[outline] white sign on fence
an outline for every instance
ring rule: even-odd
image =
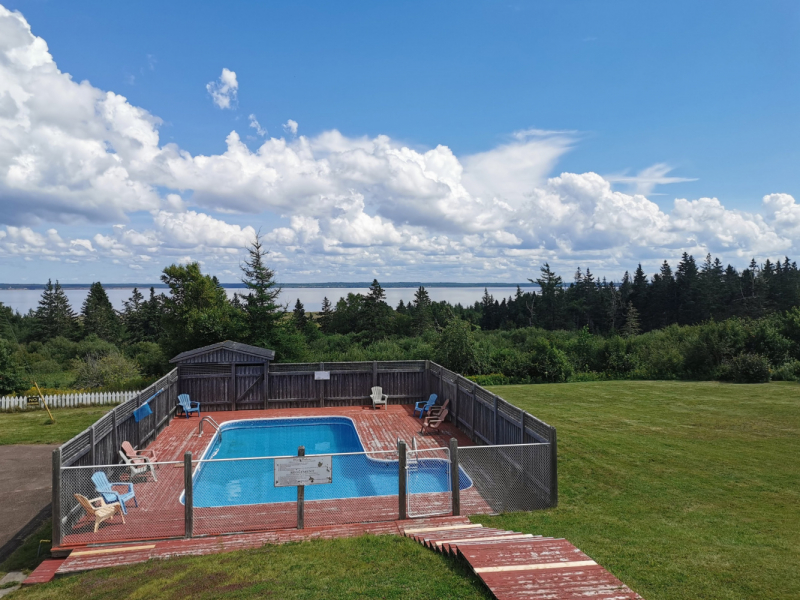
[[[281,458],[274,459],[275,487],[325,484],[332,483],[332,457],[328,455]]]
[[[328,371],[315,371],[315,380],[330,380],[330,372]]]

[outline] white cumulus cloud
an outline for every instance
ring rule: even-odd
[[[235,107],[238,93],[238,83],[236,73],[224,67],[220,76],[217,80],[208,83],[206,86],[207,92],[211,95],[213,103],[220,109],[230,109]]]

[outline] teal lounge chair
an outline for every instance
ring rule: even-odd
[[[133,499],[136,507],[138,507],[138,503],[136,499],[133,484],[129,482],[110,482],[104,472],[100,471],[92,474],[92,480],[95,485],[96,490],[102,497],[107,504],[118,502],[120,504],[123,514],[127,514],[127,510],[125,504],[127,500]],[[127,488],[128,492],[119,492],[114,490],[112,486],[123,486]]]
[[[417,402],[415,405],[414,414],[415,416],[417,411],[420,411],[420,419],[422,419],[426,412],[428,412],[435,404],[438,397],[437,394],[431,394],[428,400],[426,401]]]
[[[188,394],[180,394],[178,397],[180,407],[182,408],[184,415],[188,418],[190,413],[195,412],[200,416],[200,403],[191,401]]]

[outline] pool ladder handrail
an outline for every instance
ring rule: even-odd
[[[418,467],[417,451],[417,447],[416,438],[412,436],[411,445],[411,449],[407,456],[407,466],[409,467],[413,466]]]
[[[198,428],[198,437],[202,436],[203,432],[203,422],[209,422],[216,430],[219,434],[221,440],[221,427],[213,418],[209,416],[205,416],[200,420]]]

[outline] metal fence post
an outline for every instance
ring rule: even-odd
[[[407,472],[406,468],[407,460],[406,449],[406,444],[404,440],[398,440],[398,453],[399,457],[398,466],[398,479],[399,519],[403,520],[407,518]]]
[[[551,494],[550,503],[550,508],[555,508],[558,504],[558,472],[557,449],[557,435],[555,427],[551,427],[550,446],[550,476],[551,480],[550,485]]]
[[[185,492],[184,497],[185,505],[184,515],[185,523],[185,538],[189,539],[193,537],[193,491],[192,468],[192,453],[187,451],[184,455],[184,482]]]
[[[304,486],[300,484],[297,488],[297,529],[304,529]],[[301,457],[305,455],[305,450],[304,446],[298,446],[298,457]]]
[[[60,447],[54,450],[52,454],[52,487],[51,492],[52,514],[52,539],[51,543],[54,548],[60,546],[62,537],[61,504],[61,468],[62,452]]]
[[[451,487],[452,509],[452,516],[460,516],[460,486],[459,475],[458,452],[458,443],[456,438],[451,438],[449,442],[449,448],[451,464]]]

